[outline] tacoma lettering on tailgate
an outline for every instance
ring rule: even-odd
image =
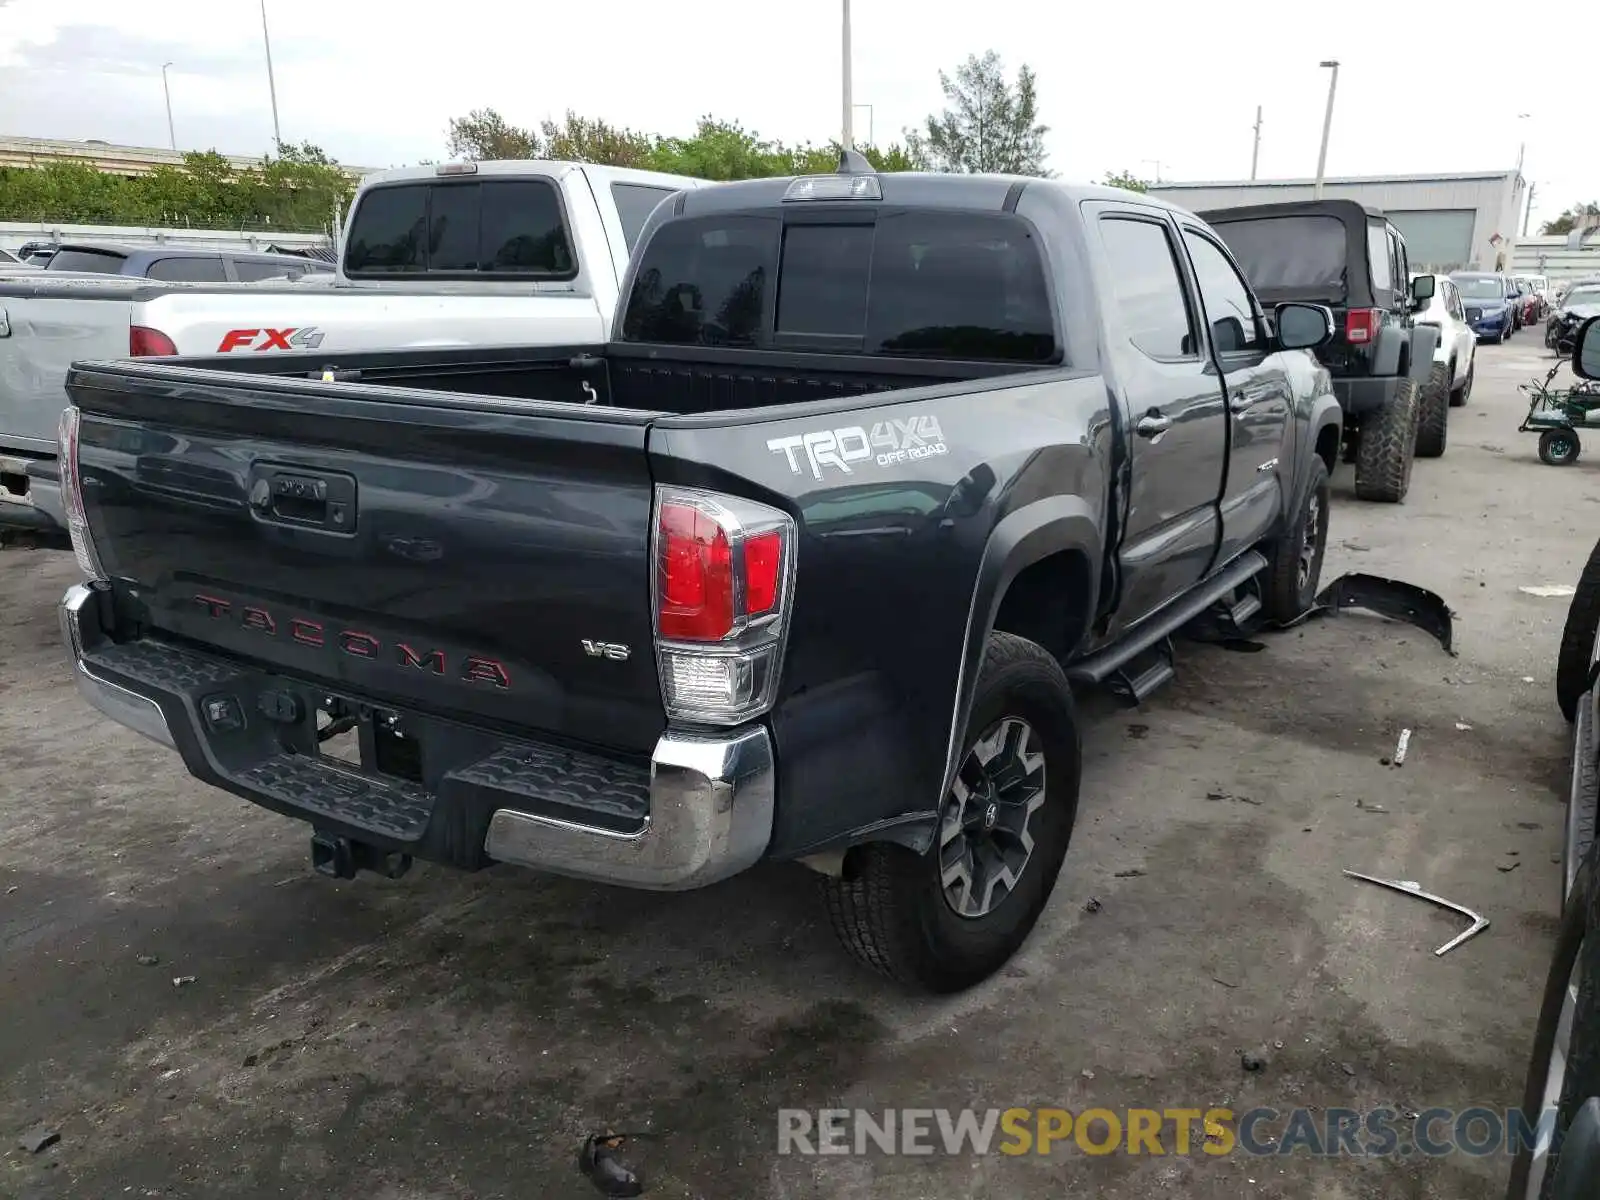
[[[192,600],[210,617],[271,637],[282,638],[306,647],[415,670],[441,677],[452,671],[463,682],[487,684],[500,689],[510,688],[510,674],[502,663],[492,658],[466,654],[452,655],[441,649],[423,648],[398,640],[388,641],[364,630],[337,627],[309,617],[280,615],[263,606],[239,604],[210,595],[196,594]]]

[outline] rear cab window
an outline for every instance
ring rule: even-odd
[[[469,178],[382,185],[369,189],[359,201],[346,240],[345,273],[352,277],[380,278],[407,275],[462,278],[489,275],[511,278],[566,280],[577,275],[577,263],[560,197],[553,182],[545,178]]]
[[[903,208],[884,211],[855,209],[820,212],[764,212],[684,218],[661,225],[643,250],[623,318],[623,340],[678,345],[717,345],[978,361],[1051,364],[1060,360],[1042,253],[1030,226],[1011,214]]]
[[[1346,272],[1347,236],[1343,223],[1337,217],[1318,215],[1295,215],[1222,222],[1213,226],[1244,273],[1252,289],[1264,297],[1294,298],[1342,304],[1348,296]]]
[[[70,272],[116,274],[121,274],[127,256],[121,252],[85,249],[63,248],[55,253],[48,261],[44,270]]]

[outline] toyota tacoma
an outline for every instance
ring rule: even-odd
[[[90,362],[73,366],[61,428],[67,521],[86,580],[64,596],[60,615],[80,690],[101,711],[176,750],[197,778],[310,825],[313,863],[326,874],[399,873],[416,857],[472,870],[500,862],[645,889],[699,888],[768,860],[800,860],[820,874],[834,924],[856,958],[912,986],[949,992],[989,976],[1022,943],[1046,903],[1069,847],[1081,775],[1073,687],[1107,683],[1138,699],[1173,675],[1171,635],[1195,622],[1292,620],[1317,593],[1341,423],[1328,374],[1307,351],[1333,336],[1328,309],[1294,302],[1263,311],[1219,237],[1195,216],[1145,195],[1031,179],[878,173],[849,153],[835,174],[686,189],[645,223],[609,341],[587,345]]]

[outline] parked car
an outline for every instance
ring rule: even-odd
[[[1547,277],[1539,275],[1519,275],[1518,278],[1533,296],[1531,321],[1525,321],[1525,324],[1544,320],[1551,306],[1552,299],[1550,286]]]
[[[63,242],[44,266],[47,274],[120,275],[160,281],[202,283],[257,282],[269,279],[290,279],[313,273],[332,273],[332,265],[319,260],[283,254],[214,249],[189,246],[131,246],[97,242]]]
[[[1432,371],[1439,330],[1418,322],[1418,308],[1431,297],[1408,286],[1410,275],[1405,239],[1378,209],[1339,199],[1232,208],[1201,213],[1222,235],[1264,302],[1299,301],[1326,304],[1334,311],[1338,334],[1318,349],[1317,357],[1330,372],[1344,415],[1346,455],[1356,463],[1355,491],[1364,500],[1403,502],[1409,487],[1419,428],[1437,429],[1439,437],[1428,448],[1442,454],[1449,406],[1436,392],[1424,398],[1422,391]],[[1429,287],[1433,276],[1424,276],[1418,285]]]
[[[1554,349],[1560,354],[1570,354],[1574,347],[1576,334],[1583,321],[1592,316],[1600,315],[1600,278],[1575,281],[1569,288],[1559,306],[1554,309],[1546,323],[1544,340],[1547,348]]]
[[[1518,330],[1537,321],[1537,297],[1527,283],[1520,277],[1511,277],[1511,284],[1514,292],[1513,309],[1515,326]]]
[[[0,454],[21,465],[20,492],[0,492],[0,524],[54,531],[65,529],[56,468],[56,430],[66,369],[76,359],[221,353],[256,356],[303,350],[325,353],[415,346],[574,345],[604,340],[634,238],[654,207],[665,198],[700,181],[658,173],[557,162],[463,163],[369,175],[352,203],[337,274],[325,287],[287,280],[250,285],[165,283],[58,269],[61,259],[81,267],[87,258],[64,246],[46,272],[0,279],[0,321],[8,321],[11,339],[0,354]],[[326,273],[326,263],[303,262]]]
[[[1600,1194],[1600,845],[1595,839],[1597,808],[1600,802],[1600,687],[1593,682],[1600,671],[1600,547],[1597,543],[1583,571],[1569,609],[1557,671],[1557,697],[1565,714],[1574,721],[1573,748],[1563,854],[1561,919],[1527,1073],[1522,1107],[1524,1122],[1539,1132],[1534,1144],[1522,1146],[1513,1163],[1507,1200],[1586,1200]],[[1587,318],[1573,351],[1573,369],[1581,378],[1600,379],[1600,317]]]
[[[1431,326],[1438,330],[1438,343],[1435,347],[1431,372],[1422,394],[1416,448],[1416,455],[1423,457],[1436,457],[1443,453],[1447,439],[1448,408],[1464,406],[1470,396],[1475,375],[1476,337],[1467,322],[1459,290],[1447,276],[1432,276],[1430,294],[1417,313],[1417,324]],[[1412,280],[1414,293],[1427,293],[1430,285],[1416,286],[1417,276]]]
[[[88,579],[65,596],[61,616],[84,695],[114,718],[176,749],[196,777],[311,825],[313,863],[327,875],[400,870],[415,856],[470,869],[506,862],[639,888],[698,888],[767,860],[799,860],[823,875],[830,915],[847,949],[866,964],[917,987],[953,991],[991,974],[1023,942],[1050,894],[1074,828],[1081,757],[1072,686],[1116,682],[1136,698],[1173,676],[1169,635],[1208,611],[1228,623],[1299,615],[1315,598],[1328,533],[1329,479],[1342,428],[1327,374],[1306,351],[1333,336],[1327,308],[1291,302],[1264,312],[1218,237],[1195,216],[1142,194],[1028,178],[875,173],[853,152],[837,174],[725,184],[685,192],[646,220],[609,343],[76,364],[61,441],[73,544]],[[321,756],[335,732],[359,731],[359,765]]]
[[[1468,323],[1480,341],[1491,341],[1497,344],[1504,343],[1517,328],[1514,310],[1514,289],[1508,277],[1497,272],[1453,272],[1450,277],[1457,285],[1464,303]]]

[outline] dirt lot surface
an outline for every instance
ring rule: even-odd
[[[1184,646],[1178,681],[1137,712],[1091,702],[1078,832],[1050,909],[1004,976],[953,1000],[913,998],[856,970],[833,944],[804,868],[763,869],[702,893],[659,897],[500,870],[469,877],[421,865],[404,880],[332,883],[311,873],[305,828],[190,781],[174,755],[99,717],[74,692],[58,641],[54,603],[76,574],[70,555],[37,549],[0,552],[0,1197],[329,1197],[448,1200],[595,1195],[573,1166],[582,1133],[597,1126],[659,1133],[638,1147],[652,1197],[720,1200],[951,1197],[1494,1197],[1504,1185],[1504,1159],[1089,1155],[1068,1144],[1049,1157],[778,1157],[779,1107],[1376,1107],[1514,1105],[1554,927],[1568,732],[1552,700],[1556,645],[1567,602],[1519,593],[1519,585],[1573,583],[1600,525],[1600,456],[1565,470],[1539,465],[1513,387],[1546,360],[1532,333],[1483,351],[1471,406],[1452,412],[1448,456],[1419,463],[1405,506],[1360,505],[1340,469],[1326,581],[1349,569],[1392,575],[1437,590],[1457,610],[1458,659],[1417,629],[1354,614],[1266,637],[1262,653]],[[1409,879],[1484,910],[1493,928],[1443,959],[1431,953],[1460,927],[1447,913],[1342,877],[1341,867]],[[29,1154],[17,1139],[41,1124],[61,1135],[57,1145]],[[1382,765],[1403,726],[1414,731],[1403,770]]]

